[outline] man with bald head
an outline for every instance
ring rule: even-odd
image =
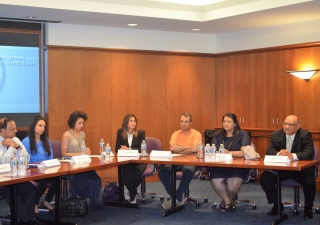
[[[273,132],[270,145],[267,150],[266,155],[288,156],[291,161],[304,160],[312,160],[314,156],[314,145],[312,135],[309,131],[300,128],[299,120],[297,116],[293,115],[288,115],[284,121],[282,129]],[[305,199],[304,219],[309,219],[313,218],[313,214],[312,210],[314,198],[316,193],[315,172],[313,167],[300,171],[281,171],[281,181],[288,179],[294,179],[302,185]],[[267,198],[269,204],[274,204],[273,208],[266,215],[278,215],[278,206],[277,204],[278,200],[276,184],[277,184],[277,178],[276,174],[270,171],[265,171],[260,177],[260,183],[266,194]],[[281,204],[281,210],[283,210],[283,204]]]

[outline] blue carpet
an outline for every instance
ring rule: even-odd
[[[208,203],[201,202],[201,206],[197,207],[194,202],[185,202],[185,210],[169,216],[170,217],[162,218],[162,214],[164,211],[161,206],[162,202],[157,199],[149,199],[146,204],[142,204],[140,198],[136,202],[142,206],[142,210],[134,209],[128,209],[112,207],[105,207],[104,211],[90,212],[87,217],[69,218],[63,217],[63,221],[76,223],[80,225],[85,225],[89,224],[96,225],[108,224],[113,225],[131,224],[135,225],[165,225],[169,224],[178,225],[182,224],[186,225],[203,224],[217,224],[221,225],[230,224],[250,224],[254,225],[261,224],[271,224],[276,217],[266,215],[272,206],[268,204],[264,193],[259,183],[251,183],[243,184],[239,195],[239,199],[247,199],[257,204],[257,209],[253,211],[252,207],[240,205],[236,207],[236,212],[231,212],[221,213],[218,208],[213,207],[213,202],[220,202],[219,198],[214,192],[209,181],[193,180],[190,186],[190,195],[194,194],[208,197]],[[320,225],[320,214],[314,214],[314,218],[310,220],[303,219],[303,208],[299,210],[300,214],[297,216],[293,216],[291,207],[284,210],[289,216],[288,220],[284,221],[283,225],[299,224],[316,225]],[[164,195],[165,199],[168,197],[161,182],[147,183],[147,191],[151,191]],[[293,189],[283,187],[282,192],[283,201],[289,201],[293,200]],[[0,215],[4,215],[8,213],[9,207],[3,199],[0,203]],[[316,194],[315,204],[319,206],[320,200],[320,193]],[[46,213],[42,212],[41,216],[44,218],[51,218]],[[302,189],[300,195],[303,202]]]

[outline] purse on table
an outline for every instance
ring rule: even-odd
[[[241,147],[241,151],[243,154],[245,159],[253,160],[255,159],[259,159],[260,157],[259,153],[257,153],[252,145],[246,145],[248,146],[243,146]]]
[[[87,216],[88,212],[88,206],[87,202],[85,198],[69,198],[67,199],[63,199],[62,202],[62,216],[67,217],[83,217]]]

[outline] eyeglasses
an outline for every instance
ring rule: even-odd
[[[15,128],[6,128],[6,130],[9,130],[13,132],[17,131],[17,130],[16,126]]]
[[[295,124],[289,123],[284,122],[283,125],[286,126],[293,127],[297,125],[298,123]]]

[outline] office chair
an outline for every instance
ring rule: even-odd
[[[200,203],[199,200],[203,200],[205,202],[203,203],[208,203],[208,199],[207,197],[197,196],[190,196],[190,193],[189,186],[188,186],[184,193],[184,197],[186,198],[186,201],[191,201],[197,204],[196,205],[196,206],[200,207]],[[204,168],[200,167],[199,167],[197,171],[195,173],[194,172],[193,179],[197,179],[201,178]],[[182,171],[177,171],[176,174],[176,178],[177,180],[181,180],[183,175]]]
[[[300,197],[299,188],[302,187],[300,183],[292,179],[288,179],[281,182],[281,185],[287,187],[293,187],[294,189],[294,202],[284,202],[284,206],[285,208],[290,207],[294,207],[293,209],[293,213],[294,215],[298,215],[299,214],[298,209],[300,207],[304,208],[304,204],[300,203]],[[318,157],[318,149],[315,145],[314,147],[314,160],[319,160]],[[318,165],[316,165],[315,168],[315,179],[317,179],[318,173]],[[313,206],[312,209],[314,209],[316,214],[320,213],[319,212],[319,207]]]
[[[250,200],[244,199],[239,200],[238,198],[238,194],[236,194],[233,199],[234,204],[232,205],[231,212],[235,212],[236,210],[236,206],[239,205],[252,206],[252,209],[255,210],[257,209],[257,207],[255,203],[251,203]],[[249,172],[247,176],[244,180],[243,183],[247,183],[250,181],[255,180],[258,176],[258,169],[249,169]],[[213,204],[214,208],[220,205],[222,203],[215,203]],[[251,142],[251,144],[256,151],[256,146]]]
[[[151,164],[147,164],[147,167],[141,177],[141,193],[139,193],[135,196],[143,198],[142,199],[142,203],[146,203],[146,198],[149,197],[154,198],[158,198],[161,200],[159,201],[164,201],[164,197],[161,195],[156,195],[156,193],[147,193],[146,190],[146,183],[145,178],[148,176],[152,176],[156,174],[157,170],[160,167],[157,165]],[[160,140],[156,138],[150,137],[146,137],[147,151],[148,154],[150,154],[152,150],[162,150],[162,144]]]

